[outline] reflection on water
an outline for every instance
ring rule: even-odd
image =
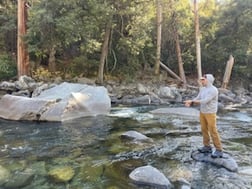
[[[7,178],[13,178],[18,188],[31,189],[47,189],[52,188],[56,189],[71,188],[78,189],[82,188],[89,189],[122,189],[149,188],[151,187],[136,186],[129,180],[128,175],[134,168],[149,164],[157,168],[173,181],[180,176],[192,184],[192,188],[212,188],[211,180],[221,173],[220,179],[216,179],[216,188],[226,188],[233,186],[249,188],[251,185],[235,175],[224,170],[219,173],[219,168],[207,164],[194,162],[190,157],[191,151],[201,144],[201,136],[199,133],[199,125],[198,121],[186,120],[181,117],[166,116],[160,117],[155,117],[147,112],[155,107],[136,107],[134,108],[114,108],[109,116],[87,117],[61,123],[55,123],[19,122],[0,120],[0,173],[6,170]],[[234,157],[239,157],[239,148],[243,145],[247,145],[243,149],[251,151],[251,132],[245,138],[237,137],[237,132],[244,133],[250,129],[251,115],[244,113],[232,113],[232,115],[228,114],[222,116],[221,125],[223,133],[224,143],[226,149],[237,149],[234,153]],[[135,130],[144,134],[152,138],[155,142],[151,144],[139,144],[120,140],[120,134],[130,130]],[[58,182],[49,176],[49,172],[60,167],[70,167],[74,172],[74,176],[69,180],[65,182]],[[234,135],[231,131],[226,134],[227,130],[224,127],[232,125],[233,121],[230,117],[235,117],[235,124],[238,123],[248,125],[244,128],[239,128]],[[0,174],[0,185],[4,188],[15,188],[14,182],[8,181]],[[251,166],[251,154],[247,153],[245,158],[237,162]],[[239,184],[232,185],[232,182],[239,182]],[[174,182],[175,188],[180,186]],[[235,143],[238,148],[233,148]],[[237,179],[231,179],[234,175]]]

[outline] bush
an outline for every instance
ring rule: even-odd
[[[69,65],[68,69],[69,75],[70,73],[73,77],[83,75],[81,76],[89,77],[96,76],[99,66],[99,61],[94,59],[88,59],[84,56],[78,56],[80,57],[75,57],[70,65]]]
[[[37,81],[42,81],[46,82],[55,81],[53,80],[57,77],[61,77],[61,73],[59,72],[50,72],[46,69],[42,67],[37,68],[35,71],[32,72],[32,77]]]
[[[7,80],[17,75],[17,68],[16,64],[12,58],[13,57],[6,55],[8,54],[3,54],[1,55],[0,56],[0,80]]]

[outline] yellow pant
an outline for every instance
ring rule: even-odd
[[[200,119],[201,129],[203,137],[203,142],[204,146],[210,146],[210,136],[212,140],[212,141],[214,145],[217,150],[222,150],[222,147],[218,131],[217,132],[216,121],[216,114],[214,113],[200,113]]]

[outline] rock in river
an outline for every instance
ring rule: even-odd
[[[152,186],[164,189],[168,189],[171,188],[172,185],[168,179],[168,177],[167,179],[163,173],[162,173],[157,169],[156,168],[149,165],[141,167],[139,167],[135,169],[130,173],[129,177],[137,184],[141,185]]]
[[[90,86],[85,84],[69,83],[65,82],[61,84],[41,92],[41,94],[35,97],[31,98],[19,96],[8,95],[4,95],[0,100],[0,118],[12,120],[26,120],[49,121],[63,121],[76,118],[88,116],[94,116],[109,113],[111,106],[111,101],[108,95],[107,89],[102,86]]]
[[[51,178],[56,182],[62,182],[64,183],[70,181],[73,177],[75,173],[73,168],[69,166],[65,166],[67,167],[61,167],[55,168],[51,170],[50,170],[48,174],[50,178]]]
[[[195,109],[195,108],[179,107],[175,107],[173,108],[161,108],[150,111],[150,113],[154,114],[155,115],[166,115],[170,114],[182,116],[197,117],[199,116],[199,110]]]
[[[136,131],[128,131],[124,133],[121,135],[122,140],[123,139],[127,139],[131,140],[130,139],[134,141],[139,141],[148,142],[152,142],[154,141],[150,138]]]
[[[225,153],[224,153],[222,158],[212,158],[210,153],[201,153],[197,151],[193,151],[191,155],[192,159],[197,160],[195,161],[207,162],[218,166],[223,167],[229,170],[229,171],[236,172],[238,171],[238,166],[236,162],[229,154]]]

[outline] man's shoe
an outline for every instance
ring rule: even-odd
[[[211,155],[212,158],[222,158],[223,156],[223,152],[221,150],[218,150],[214,151]]]
[[[197,150],[201,153],[212,153],[212,149],[211,146],[204,146],[200,148]]]

